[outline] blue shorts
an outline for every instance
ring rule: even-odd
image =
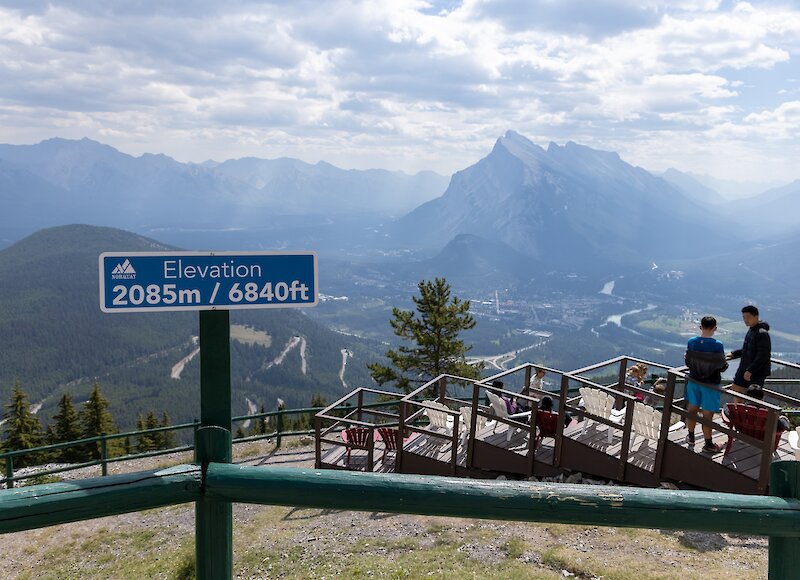
[[[721,393],[710,388],[704,387],[689,380],[687,381],[685,398],[687,403],[700,408],[705,411],[717,412],[720,410],[721,398]]]

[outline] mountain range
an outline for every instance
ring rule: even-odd
[[[36,229],[76,222],[111,226],[140,231],[149,228],[169,226],[242,227],[257,225],[276,215],[307,214],[338,215],[365,212],[399,215],[440,194],[446,188],[447,178],[429,171],[414,175],[377,169],[364,171],[344,170],[323,162],[313,165],[294,159],[270,160],[251,158],[199,165],[182,163],[164,155],[146,154],[136,158],[89,139],[77,141],[53,138],[34,145],[0,145],[0,201],[5,209],[0,218],[0,237],[17,238]]]

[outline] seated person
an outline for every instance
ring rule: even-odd
[[[536,368],[535,373],[530,382],[527,388],[523,388],[521,394],[530,394],[530,389],[535,389],[542,390],[543,379],[546,375],[546,371],[540,368]],[[531,410],[530,402],[528,400],[516,399],[515,397],[514,402],[518,411],[518,412],[529,411]]]
[[[538,408],[542,411],[553,412],[553,408],[554,404],[552,398],[549,396],[544,396],[541,400]],[[572,417],[570,413],[566,411],[565,416],[564,428],[566,428],[572,421]]]
[[[763,386],[752,384],[747,388],[746,395],[755,399],[763,400],[764,395]],[[776,429],[778,433],[792,429],[789,419],[785,415],[781,415],[778,419]],[[726,418],[728,415],[726,412]]]
[[[516,399],[512,399],[502,393],[495,393],[503,400],[506,406],[507,413],[510,415],[517,413],[519,411]],[[499,380],[493,380],[491,386],[496,389],[504,389],[504,383]]]

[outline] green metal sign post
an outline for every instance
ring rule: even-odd
[[[230,330],[228,310],[200,311],[201,411],[201,425],[197,432],[195,461],[202,466],[204,476],[210,463],[228,463],[232,462],[231,413]],[[203,495],[196,503],[196,568],[198,580],[231,578],[233,557],[232,540],[232,505],[230,501],[212,499]]]

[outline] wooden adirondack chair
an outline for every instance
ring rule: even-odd
[[[766,435],[765,429],[769,411],[768,409],[740,403],[727,403],[728,414],[722,413],[723,421],[736,431],[750,436],[763,441]],[[776,429],[773,451],[777,450],[782,432]],[[734,440],[734,436],[730,435],[729,436],[724,455],[727,455],[731,448]]]
[[[399,429],[395,429],[384,427],[379,427],[377,430],[379,436],[384,445],[384,449],[381,462],[385,463],[386,456],[389,451],[395,452],[396,453],[401,445],[403,440],[400,436]]]
[[[470,432],[472,415],[472,406],[463,406],[459,408],[462,419],[460,427],[462,438],[462,444],[466,444]],[[485,426],[487,422],[487,418],[478,414],[476,421],[476,432],[481,431]]]
[[[537,434],[534,443],[534,451],[538,446],[544,437],[556,438],[557,433],[558,413],[553,411],[537,410],[536,420]]]
[[[347,444],[347,448],[345,462],[346,466],[349,466],[350,462],[351,449],[358,449],[367,450],[370,433],[370,429],[359,427],[352,427],[344,430],[341,433],[342,440]]]
[[[445,405],[435,401],[422,401],[421,404],[425,409],[425,413],[430,422],[430,426],[436,429],[440,429],[452,435],[452,419],[448,413],[451,410]]]
[[[579,389],[582,398],[581,405],[590,413],[597,416],[612,420],[616,423],[621,423],[625,417],[625,410],[614,410],[614,397],[605,392],[595,388],[585,387]],[[611,444],[613,440],[613,430],[610,426],[607,430],[608,434],[608,443]],[[589,419],[584,418],[582,430],[582,434],[585,432]]]
[[[530,411],[509,415],[505,401],[499,396],[492,392],[487,390],[486,393],[493,411],[496,416],[509,419],[518,419],[530,417]],[[507,431],[507,441],[511,440],[513,432],[517,429],[509,425]],[[499,422],[495,421],[495,432]]]

